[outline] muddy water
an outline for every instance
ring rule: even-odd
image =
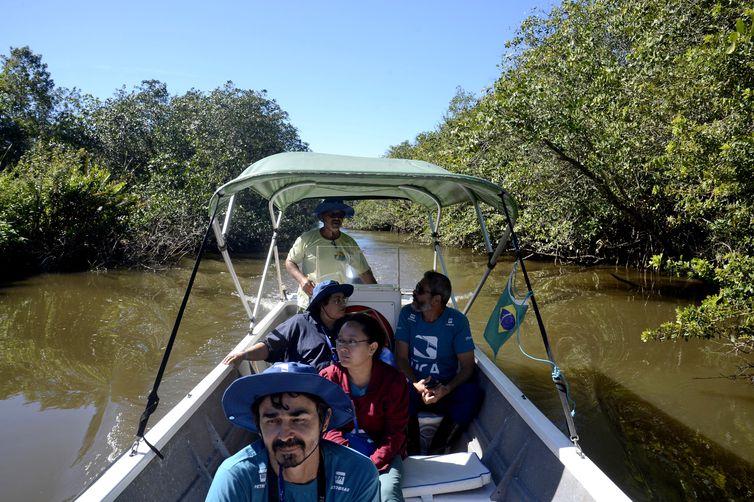
[[[737,361],[721,354],[724,349],[715,342],[641,343],[640,334],[645,329],[674,318],[674,310],[689,303],[697,294],[692,285],[647,276],[622,268],[578,268],[528,262],[528,268],[555,357],[568,378],[576,405],[576,422],[584,451],[634,499],[659,500],[750,498],[754,459],[754,387],[724,377],[736,371]],[[125,271],[40,276],[0,287],[0,441],[5,450],[0,463],[0,493],[3,500],[61,500],[73,498],[119,454],[130,446],[188,279],[191,264],[163,273]],[[212,368],[247,330],[245,315],[221,260],[204,259],[160,393],[161,402],[152,425]],[[560,428],[565,428],[559,400],[552,386],[549,367],[525,357],[514,338],[501,348],[495,361]],[[431,263],[431,252],[393,234],[353,233],[364,248],[400,247],[402,286],[410,288]],[[461,308],[466,304],[486,260],[465,250],[448,250],[445,258]],[[478,344],[491,355],[480,335],[504,282],[508,264],[500,265],[469,314]],[[521,347],[534,357],[545,356],[534,315],[530,308],[521,331]],[[263,262],[249,257],[237,267],[246,290],[255,293]],[[263,298],[263,306],[272,306],[273,298]],[[390,266],[372,263],[376,271]]]

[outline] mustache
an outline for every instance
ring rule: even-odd
[[[286,441],[278,440],[273,441],[272,446],[273,450],[277,450],[283,448],[295,446],[299,446],[304,450],[305,445],[303,441],[297,438],[292,438]]]

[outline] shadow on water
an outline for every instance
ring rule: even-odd
[[[688,305],[688,299],[699,294],[698,285],[668,278],[648,277],[633,271],[618,270],[618,275],[631,277],[631,285],[614,277],[615,269],[563,267],[533,263],[528,266],[555,358],[567,377],[576,407],[576,424],[585,453],[634,500],[745,500],[754,496],[754,420],[754,398],[751,385],[721,377],[730,374],[735,366],[716,341],[640,342],[641,331],[674,318],[675,309]],[[479,299],[469,315],[478,345],[554,423],[565,432],[565,419],[550,375],[551,367],[523,356],[514,336],[494,358],[481,336],[498,293],[504,285],[505,276],[491,279],[491,292]],[[546,358],[534,314],[530,309],[521,331],[521,345],[534,357]],[[471,288],[471,284],[459,283],[461,290]]]
[[[604,374],[595,373],[585,377],[593,379],[595,396],[600,409],[613,433],[609,436],[619,443],[625,458],[625,467],[630,475],[633,497],[648,500],[750,500],[754,495],[754,467],[744,460],[651,404]],[[587,440],[585,450],[590,447]]]

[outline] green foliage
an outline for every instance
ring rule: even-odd
[[[0,76],[0,191],[0,248],[3,252],[0,276],[23,270],[60,270],[115,263],[150,266],[168,263],[197,249],[208,222],[207,203],[214,190],[240,173],[248,164],[274,153],[307,149],[284,111],[264,92],[237,89],[231,82],[207,94],[192,90],[182,96],[172,96],[164,83],[150,79],[130,91],[123,88],[103,102],[74,90],[56,89],[42,58],[26,47],[2,56],[3,66]],[[266,204],[252,195],[242,195],[237,202],[238,212],[228,240],[237,251],[258,250],[271,233]],[[310,216],[291,211],[291,220],[280,235],[282,242],[311,224]],[[23,261],[23,267],[10,266]]]
[[[262,93],[237,89],[231,82],[207,95],[193,90],[183,96],[169,97],[164,85],[156,82],[146,82],[132,94],[121,93],[95,114],[95,121],[104,157],[119,166],[121,175],[132,180],[142,202],[130,223],[136,234],[129,248],[129,254],[138,262],[167,262],[196,249],[208,222],[206,207],[208,200],[217,187],[235,177],[246,166],[259,159],[281,151],[304,150],[308,147],[300,141],[296,129],[289,124],[287,114]],[[229,239],[236,250],[256,250],[271,234],[271,226],[268,222],[266,203],[251,195],[241,195]],[[123,123],[134,124],[139,133],[122,127]]]
[[[25,151],[30,149],[36,138],[46,135],[50,116],[54,103],[53,91],[54,83],[40,55],[35,55],[28,46],[21,48],[11,48],[9,56],[1,55],[2,67],[0,74],[0,171],[6,166],[17,161]]]
[[[726,52],[727,54],[731,54],[735,52],[739,43],[750,43],[754,35],[754,9],[749,8],[744,10],[742,17],[736,20],[736,29],[728,35],[728,41],[731,43]]]
[[[748,340],[752,318],[749,261],[754,252],[754,53],[752,5],[733,1],[695,2],[687,0],[567,0],[547,13],[531,17],[522,24],[503,57],[502,72],[494,87],[476,101],[465,100],[462,91],[453,101],[442,125],[390,149],[390,156],[420,158],[466,174],[479,175],[501,184],[516,197],[521,211],[516,230],[527,253],[582,262],[610,261],[655,266],[671,273],[704,279],[721,289],[698,306],[683,310],[673,328],[667,325],[656,333],[656,338],[721,335],[724,339]],[[446,242],[479,243],[480,238],[464,231],[471,214],[461,211],[448,214],[443,233]],[[412,227],[415,214],[391,222],[395,228]],[[502,231],[502,221],[491,223],[491,231]]]
[[[746,356],[754,352],[754,257],[732,253],[724,257],[720,264],[710,271],[714,274],[714,281],[719,287],[719,291],[703,300],[700,305],[693,305],[677,310],[677,318],[675,322],[664,323],[656,329],[646,330],[642,333],[642,341],[687,339],[693,337],[709,339],[715,338],[725,340],[730,351],[734,354]],[[683,265],[693,268],[696,272],[701,268],[705,275],[709,273],[711,264],[695,264],[687,263]],[[742,374],[751,370],[752,364],[748,362],[742,366]]]
[[[700,278],[720,288],[700,305],[679,311],[678,320],[646,336],[660,338],[720,336],[738,342],[750,340],[752,315],[751,261],[754,251],[754,8],[733,1],[649,0],[567,0],[547,13],[528,18],[506,48],[498,81],[478,98],[458,88],[439,127],[389,149],[388,156],[427,160],[457,172],[485,177],[505,187],[516,197],[521,211],[516,230],[528,253],[582,262],[610,261],[653,266],[672,273]],[[137,200],[118,221],[125,221],[125,231],[102,237],[112,249],[125,249],[133,264],[193,251],[207,221],[204,207],[213,190],[255,160],[277,152],[307,149],[284,111],[263,92],[236,89],[232,82],[209,93],[191,91],[182,96],[171,96],[162,82],[146,81],[131,92],[122,89],[104,103],[72,91],[56,90],[42,60],[26,48],[12,49],[0,76],[0,166],[12,166],[32,144],[45,138],[88,151],[95,164],[114,174],[113,197],[127,189]],[[59,234],[77,221],[74,214],[46,227],[15,217],[26,209],[44,222],[42,207],[59,208],[53,196],[41,207],[33,194],[58,191],[18,180],[58,179],[32,160],[36,152],[2,177],[0,234],[3,250],[54,249],[34,255],[48,265],[67,249]],[[353,226],[426,234],[426,212],[406,204],[362,202]],[[263,202],[248,195],[233,231],[231,244],[242,250],[254,247],[270,230]],[[483,239],[472,229],[473,209],[463,207],[446,210],[439,230],[444,244],[480,247]],[[80,189],[91,198],[110,181],[98,179]],[[499,235],[505,224],[500,215],[490,218],[489,229]],[[302,209],[295,223],[308,226],[310,219]],[[49,165],[72,165],[52,155]],[[76,178],[70,168],[60,181]],[[61,181],[44,186],[69,186]]]
[[[41,144],[25,154],[16,166],[0,174],[0,253],[3,257],[2,269],[18,271],[40,265],[45,269],[76,269],[97,266],[110,260],[119,241],[126,229],[126,219],[130,209],[131,199],[125,191],[123,183],[111,181],[107,170],[91,162],[90,156],[85,151],[74,151],[58,146],[46,146]]]

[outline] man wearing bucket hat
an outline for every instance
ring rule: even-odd
[[[361,250],[355,240],[341,231],[343,219],[354,215],[354,208],[343,203],[342,199],[324,199],[315,209],[314,213],[322,223],[322,227],[306,232],[297,238],[289,252],[285,263],[287,271],[298,282],[298,306],[305,308],[317,282],[327,279],[332,279],[344,283],[355,279],[367,284],[375,284],[376,280]]]
[[[319,370],[327,366],[338,357],[334,349],[334,341],[337,334],[338,322],[345,316],[347,301],[355,289],[349,284],[341,284],[335,281],[329,280],[318,283],[314,289],[312,298],[305,312],[294,315],[267,334],[264,340],[256,343],[246,350],[229,354],[222,363],[236,366],[243,360],[264,360],[268,362],[300,362],[314,366]]]
[[[340,386],[318,375],[314,367],[297,363],[276,363],[262,373],[239,378],[228,387],[222,399],[224,411],[228,419],[236,425],[260,434],[261,439],[247,446],[221,464],[215,475],[206,500],[214,502],[219,501],[317,500],[322,501],[380,501],[377,469],[370,459],[344,446],[322,439],[322,434],[332,428],[341,426],[353,420],[352,404]]]

